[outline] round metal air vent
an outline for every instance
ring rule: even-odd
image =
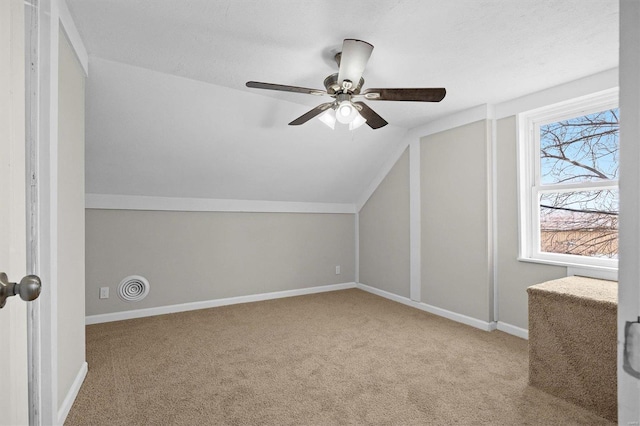
[[[149,292],[150,285],[147,279],[141,276],[133,275],[123,279],[118,286],[118,294],[121,299],[128,302],[134,302],[139,301],[145,298]]]

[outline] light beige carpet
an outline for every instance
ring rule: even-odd
[[[528,386],[527,341],[497,331],[489,333],[453,322],[358,290],[348,290],[95,325],[87,327],[87,353],[89,373],[65,424],[72,425],[331,425],[339,424],[386,425],[556,425],[612,424],[584,409]]]
[[[589,409],[610,420],[617,422],[617,282],[573,276],[528,287],[529,304],[530,384],[552,394]]]

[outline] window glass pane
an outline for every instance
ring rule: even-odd
[[[540,251],[544,252],[577,255],[604,258],[618,258],[618,190],[608,190],[583,191],[542,194],[540,198]]]
[[[541,184],[569,183],[618,179],[619,119],[618,109],[616,108],[552,123],[540,126],[540,156]]]

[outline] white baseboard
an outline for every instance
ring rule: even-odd
[[[124,320],[180,312],[210,308],[229,305],[254,302],[296,296],[318,293],[355,288],[357,284],[354,282],[336,284],[282,291],[235,297],[187,303],[142,309],[87,316],[85,320],[86,325]]]
[[[356,287],[363,290],[371,293],[424,311],[461,323],[487,331],[495,330],[496,326],[495,322],[488,322],[440,308],[420,302],[414,301],[408,298],[401,296],[382,290],[361,283],[357,283]]]
[[[79,370],[75,379],[64,400],[59,408],[58,413],[58,424],[63,425],[81,388],[82,383],[83,383],[88,371],[88,366],[87,362],[84,362]]]
[[[396,302],[434,314],[464,324],[487,331],[499,330],[524,339],[528,339],[528,330],[502,322],[488,322],[420,302],[360,283],[349,282],[337,284],[274,292],[188,303],[104,314],[86,316],[86,325],[145,317],[180,312],[237,304],[282,298],[354,288],[358,288]],[[78,389],[84,379],[83,375],[78,385]],[[84,371],[86,376],[86,362]],[[73,399],[77,393],[77,389]]]
[[[526,329],[502,322],[499,321],[497,324],[497,329],[504,332],[524,339],[528,340],[528,330]]]
[[[408,306],[415,307],[416,302],[406,297],[402,296],[373,287],[361,283],[357,283],[356,287],[360,289],[368,292],[388,299],[396,302],[404,304]]]

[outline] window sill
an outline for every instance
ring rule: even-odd
[[[575,275],[614,281],[618,281],[618,268],[601,266],[586,265],[552,260],[518,257],[518,261],[530,263],[534,263],[554,266],[567,267],[567,276],[571,276]]]

